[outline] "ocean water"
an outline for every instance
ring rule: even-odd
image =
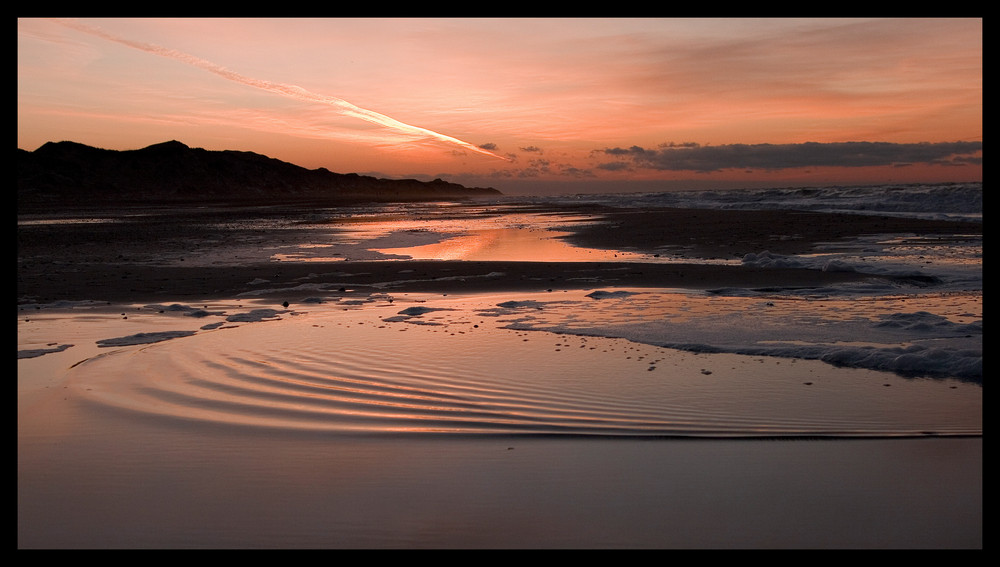
[[[942,184],[904,184],[888,185],[801,187],[725,190],[702,190],[632,193],[585,194],[530,198],[530,201],[594,203],[633,207],[665,207],[744,210],[749,209],[774,209],[865,214],[896,215],[915,218],[982,220],[983,199],[981,183],[946,183]]]

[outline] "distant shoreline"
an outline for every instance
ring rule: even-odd
[[[351,173],[335,173],[324,168],[310,169],[252,152],[226,150],[214,151],[190,147],[178,141],[163,142],[140,149],[120,151],[97,148],[69,141],[46,143],[35,151],[17,150],[17,204],[19,212],[54,210],[99,204],[107,206],[219,203],[244,204],[260,203],[317,202],[336,204],[368,202],[420,201],[502,195],[494,188],[470,188],[443,180],[385,179]]]

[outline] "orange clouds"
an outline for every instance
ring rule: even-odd
[[[698,19],[418,19],[197,19],[84,21],[108,31],[104,39],[43,20],[23,19],[18,21],[18,144],[28,150],[58,138],[125,150],[172,139],[203,148],[252,150],[305,166],[342,171],[380,171],[390,175],[491,179],[613,179],[715,175],[694,170],[660,169],[636,162],[615,170],[597,157],[605,148],[656,147],[665,142],[694,142],[703,146],[867,142],[904,144],[982,141],[982,21],[974,19],[748,20]],[[909,170],[966,176],[982,164],[913,166]],[[779,178],[775,169],[754,168],[753,179]],[[837,177],[835,164],[821,164],[809,171]],[[725,175],[748,176],[747,169],[734,162]],[[884,166],[883,176],[901,174],[899,166]]]

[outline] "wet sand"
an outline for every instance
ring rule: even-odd
[[[835,439],[786,438],[712,439],[537,435],[375,434],[324,430],[325,421],[245,423],[229,414],[208,418],[222,398],[187,401],[179,412],[164,410],[166,398],[146,403],[142,375],[156,376],[166,390],[174,369],[209,363],[236,375],[246,363],[284,377],[304,376],[306,360],[366,363],[372,378],[402,371],[488,379],[511,365],[514,346],[524,344],[525,364],[549,368],[546,379],[559,380],[559,369],[587,366],[599,374],[629,371],[632,382],[654,376],[646,362],[629,366],[617,352],[590,359],[460,311],[444,312],[450,327],[386,322],[387,316],[434,295],[465,303],[486,293],[515,298],[599,287],[684,287],[814,285],[860,277],[849,272],[757,269],[719,264],[399,261],[271,262],[246,251],[242,261],[228,252],[283,237],[294,244],[296,231],[218,231],[218,222],[183,222],[162,215],[160,222],[19,231],[19,345],[75,344],[69,349],[18,361],[18,547],[31,548],[982,548],[982,436]],[[730,256],[770,249],[788,252],[846,235],[884,233],[886,219],[849,217],[802,236],[815,221],[788,226],[783,239],[770,230],[789,215],[753,215],[755,225],[738,250],[700,219],[681,214],[669,228],[653,216],[591,210],[620,225],[615,232],[597,224],[568,238],[591,245],[638,249],[654,255],[699,241],[703,255]],[[776,391],[795,391],[786,405],[803,401],[802,392],[845,395],[837,402],[848,408],[867,374],[799,360],[796,370],[747,357],[656,352],[659,367],[693,382],[708,364],[720,389],[711,395],[737,409],[748,400],[726,397],[725,380],[766,379]],[[211,341],[180,338],[162,343],[102,348],[95,341],[154,330],[197,329],[202,322],[141,308],[148,303],[196,302],[211,311],[292,305],[280,320],[237,324],[212,336],[231,346],[224,354]],[[886,389],[880,377],[873,389],[939,403],[943,395],[915,394],[920,387],[970,396],[940,384],[899,380]],[[347,309],[339,302],[390,291],[398,301]],[[31,306],[60,300],[111,302],[73,309]],[[434,349],[455,352],[454,368],[435,367]],[[324,356],[291,345],[313,334],[324,339],[298,342],[328,347]],[[191,236],[215,251],[194,261]],[[908,223],[906,231],[942,231],[937,223]],[[264,415],[246,399],[234,399],[254,420]],[[300,302],[318,293],[336,300],[324,306]],[[270,325],[283,325],[282,340],[267,342]],[[279,292],[258,294],[261,279]],[[405,343],[370,338],[408,335]],[[213,391],[237,393],[221,381]],[[605,406],[609,395],[588,393]],[[241,347],[258,354],[240,357]]]
[[[45,303],[59,300],[154,301],[176,298],[230,298],[253,289],[249,282],[262,279],[287,288],[309,277],[310,283],[364,289],[393,281],[394,291],[464,291],[574,289],[597,285],[706,288],[725,286],[809,286],[861,279],[857,273],[792,269],[779,270],[720,264],[625,262],[514,262],[394,261],[274,262],[265,250],[279,242],[287,248],[316,238],[316,230],[296,229],[295,224],[268,229],[250,221],[282,214],[294,218],[310,211],[220,211],[186,214],[174,211],[136,213],[132,222],[19,226],[17,287],[19,302]],[[587,215],[601,222],[571,228],[566,240],[577,245],[600,249],[637,251],[662,257],[678,251],[703,258],[737,262],[745,254],[766,251],[783,254],[806,253],[821,244],[834,249],[838,241],[858,235],[896,233],[933,234],[959,232],[981,235],[982,224],[898,219],[889,217],[770,211],[686,211],[669,209],[643,212],[577,207],[534,211],[543,214]],[[296,299],[296,293],[279,301]]]
[[[96,342],[108,337],[202,325],[203,320],[117,305],[43,310],[18,326],[24,340],[59,337],[73,348],[18,362],[18,544],[20,548],[234,548],[593,549],[982,548],[982,437],[897,435],[916,412],[923,427],[960,412],[973,419],[982,390],[834,368],[818,361],[785,362],[729,355],[699,355],[631,345],[622,340],[520,333],[458,308],[470,300],[492,305],[511,294],[494,296],[454,297],[446,304],[431,303],[430,294],[405,295],[394,303],[343,309],[337,304],[299,307],[276,320],[244,323],[154,344],[101,348]],[[696,420],[768,424],[774,410],[806,433],[770,435],[764,429],[748,438],[706,430],[707,437],[641,434],[626,424],[625,434],[590,434],[583,431],[642,407],[649,413],[662,403]],[[421,386],[421,394],[403,405],[380,395],[360,405],[328,396],[364,388],[395,388]],[[541,417],[505,428],[483,417],[499,409],[487,398],[501,396],[517,401],[511,416],[535,406]],[[856,437],[812,436],[854,421],[869,422],[877,434]],[[426,314],[421,321],[387,322],[408,305],[436,305],[450,310]],[[461,401],[439,422],[413,410],[435,399]],[[208,311],[246,311],[254,307],[208,303]],[[333,390],[322,384],[335,376],[355,381]],[[575,399],[568,417],[559,407]],[[223,374],[198,371],[212,367],[226,369]],[[534,432],[548,421],[549,433]]]
[[[334,549],[981,549],[981,439],[773,441],[495,439],[318,438],[274,435],[252,438],[199,428],[181,445],[141,422],[121,431],[114,445],[86,435],[63,437],[64,450],[19,447],[19,458],[34,467],[28,474],[19,471],[18,548]],[[73,469],[74,479],[58,472]]]

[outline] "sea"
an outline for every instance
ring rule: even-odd
[[[527,198],[532,201],[549,202],[584,202],[631,207],[669,207],[703,209],[758,210],[799,210],[864,214],[893,215],[916,218],[967,220],[982,220],[983,199],[981,183],[946,183],[942,184],[920,184],[728,189],[708,190],[680,190],[659,192],[590,194],[563,195]],[[522,197],[510,197],[511,201]]]

